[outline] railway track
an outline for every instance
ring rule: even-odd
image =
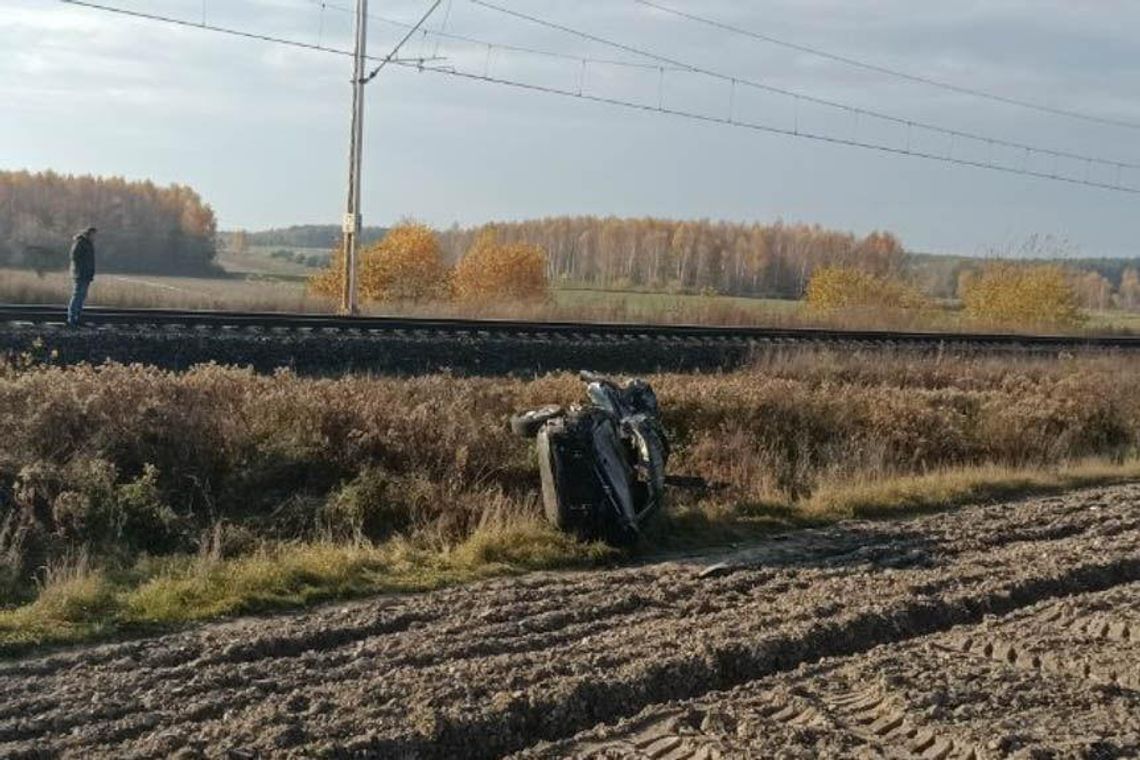
[[[84,322],[91,326],[168,327],[227,330],[274,331],[328,331],[371,335],[421,333],[507,338],[580,341],[597,340],[717,341],[747,343],[857,344],[891,346],[935,346],[1025,350],[1140,349],[1140,336],[1078,336],[1000,333],[968,333],[714,326],[574,322],[543,322],[512,320],[366,316],[351,317],[336,315],[259,312],[92,308],[84,311]],[[65,310],[60,306],[0,304],[0,324],[59,324],[65,322]]]

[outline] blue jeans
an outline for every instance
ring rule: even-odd
[[[72,295],[68,307],[68,315],[67,320],[69,325],[78,325],[81,313],[87,296],[91,281],[86,279],[75,279]]]

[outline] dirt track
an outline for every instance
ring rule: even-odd
[[[733,556],[589,574],[551,574],[318,610],[304,615],[220,624],[151,640],[84,649],[0,666],[0,757],[265,756],[495,757],[518,751],[524,756],[739,757],[1140,757],[1140,485],[965,510],[896,523],[850,523],[827,530],[803,532]]]

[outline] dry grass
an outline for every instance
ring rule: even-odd
[[[152,623],[169,623],[393,589],[428,588],[496,573],[604,561],[612,556],[598,547],[581,547],[540,525],[535,467],[529,443],[511,436],[504,420],[515,410],[581,399],[581,383],[564,373],[527,380],[447,377],[308,379],[208,366],[179,374],[138,366],[24,367],[0,366],[0,594],[11,609],[0,614],[0,640],[12,643],[67,639]],[[710,489],[674,492],[670,512],[653,530],[650,549],[723,544],[810,522],[913,511],[1025,492],[1052,490],[1140,476],[1134,457],[1140,430],[1140,359],[1121,357],[1069,360],[927,358],[796,351],[738,373],[654,376],[675,450],[671,472],[706,479]]]
[[[1140,462],[1132,460],[1118,464],[1101,460],[1091,460],[1053,467],[1023,468],[995,465],[945,470],[916,475],[889,477],[863,477],[823,486],[800,506],[804,519],[836,520],[840,519],[888,517],[949,508],[957,505],[1015,498],[1020,496],[1056,493],[1087,487],[1140,480]]]
[[[783,327],[814,327],[935,331],[963,331],[1010,330],[1008,325],[967,321],[960,311],[933,303],[926,308],[852,307],[834,311],[810,310],[802,302],[724,296],[566,289],[554,289],[549,300],[536,302],[400,302],[363,304],[363,313],[373,315],[645,323]],[[309,294],[297,276],[244,272],[228,278],[190,278],[101,274],[91,290],[90,305],[127,308],[160,308],[312,313],[333,313],[337,307],[335,300]],[[0,269],[0,303],[67,303],[71,285],[66,273],[50,273],[41,278],[28,271]],[[1083,329],[1071,328],[1060,332],[1132,334],[1134,327],[1123,312],[1110,312],[1089,321]]]
[[[90,293],[88,305],[123,308],[150,308],[300,312],[331,312],[336,307],[330,300],[308,296],[299,282],[289,279],[251,275],[213,278],[194,278],[141,275],[122,275],[108,273],[97,276]],[[48,273],[41,277],[26,270],[0,269],[0,303],[63,304],[70,298],[71,280],[67,273]]]
[[[553,292],[550,300],[501,303],[491,301],[363,303],[364,314],[384,315],[648,323],[746,325],[825,324],[831,317],[802,313],[797,302],[712,296],[612,292],[570,289]],[[91,292],[89,305],[122,308],[156,308],[331,313],[337,308],[337,301],[308,293],[299,278],[245,273],[229,278],[189,278],[103,274],[97,278]],[[25,270],[0,270],[0,303],[64,304],[70,296],[71,281],[65,273],[51,273],[41,277]],[[866,314],[854,316],[858,324],[884,324],[884,318]]]

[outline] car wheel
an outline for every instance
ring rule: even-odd
[[[560,416],[564,413],[562,406],[552,405],[512,416],[510,420],[511,429],[518,436],[529,439],[535,437],[544,424],[550,420]]]

